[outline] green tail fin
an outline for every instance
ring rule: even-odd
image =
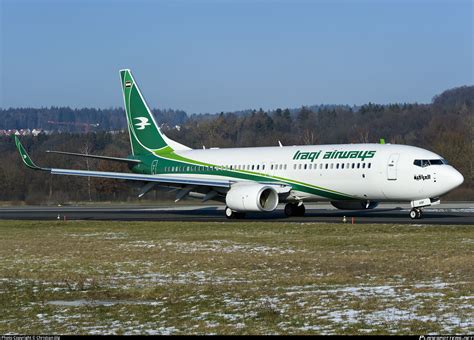
[[[130,70],[126,69],[120,71],[128,127],[132,151],[133,156],[142,154],[166,152],[173,151],[173,148],[169,144],[170,140],[161,132],[134,79]]]

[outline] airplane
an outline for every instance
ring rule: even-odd
[[[187,196],[200,199],[204,202],[211,200],[225,202],[225,217],[230,218],[244,218],[247,212],[274,212],[279,203],[286,203],[284,210],[286,216],[303,216],[305,212],[305,202],[328,201],[336,208],[347,210],[362,210],[375,208],[379,202],[411,202],[409,217],[413,219],[422,218],[423,212],[422,208],[440,203],[440,197],[463,183],[464,177],[442,157],[430,151],[417,147],[405,145],[368,143],[362,144],[305,145],[264,147],[192,149],[168,138],[160,129],[129,69],[122,69],[120,76],[131,148],[131,154],[124,158],[56,151],[49,152],[72,156],[87,157],[125,163],[131,171],[126,173],[38,167],[32,160],[16,135],[15,142],[22,160],[27,167],[57,175],[96,177],[142,182],[139,198],[158,185],[177,189],[176,202]]]

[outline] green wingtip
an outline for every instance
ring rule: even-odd
[[[35,163],[33,162],[21,143],[18,137],[15,135],[14,137],[16,146],[20,154],[22,160],[24,164],[28,167],[32,169],[38,170],[42,170],[43,169],[35,165]]]

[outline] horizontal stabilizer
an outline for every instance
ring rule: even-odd
[[[69,152],[57,151],[52,151],[48,150],[47,153],[51,153],[60,154],[79,157],[83,157],[99,159],[112,161],[129,163],[137,164],[142,162],[140,160],[125,158],[112,157],[108,156],[104,156],[85,154],[73,153]]]

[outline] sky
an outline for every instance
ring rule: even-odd
[[[474,84],[474,12],[472,0],[313,0],[169,0],[165,1],[81,0],[0,0],[0,108],[57,106],[110,108],[123,106],[119,75],[119,69],[130,68],[150,107],[180,109],[190,113],[211,113],[263,108],[264,110],[318,104],[338,104],[359,105],[370,102],[383,104],[408,102],[429,103],[433,96],[449,88]]]

